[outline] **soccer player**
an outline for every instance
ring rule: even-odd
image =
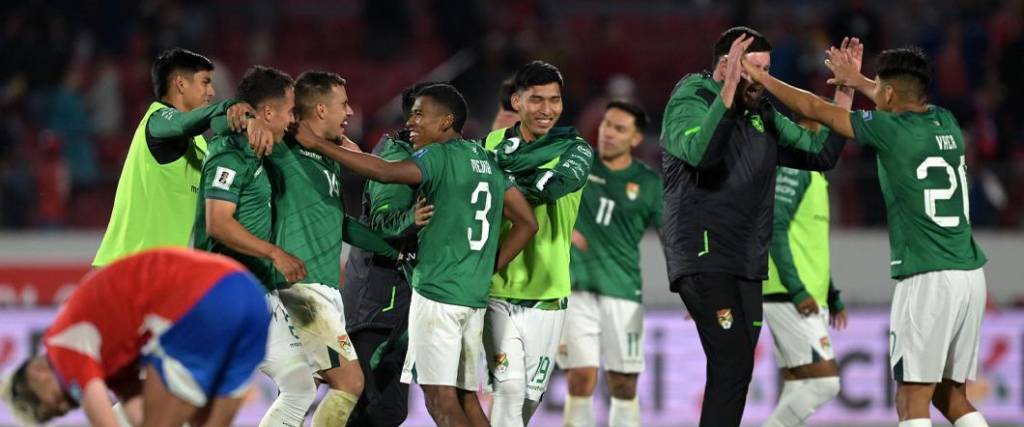
[[[784,382],[778,405],[766,423],[767,427],[803,426],[810,415],[837,395],[840,390],[839,372],[827,328],[830,323],[838,329],[845,328],[846,312],[831,279],[829,251],[829,209],[827,181],[823,173],[779,167],[776,177],[774,225],[769,262],[769,279],[764,282],[764,319],[771,329],[775,347],[775,358]]]
[[[407,125],[413,143],[424,145],[408,160],[390,163],[375,156],[321,143],[315,149],[360,175],[379,182],[417,185],[428,204],[435,206],[435,215],[420,232],[417,259],[411,282],[414,291],[409,308],[409,348],[401,380],[405,383],[415,380],[423,389],[428,411],[439,426],[484,426],[488,424],[477,397],[477,359],[481,351],[481,336],[491,274],[512,260],[535,234],[537,226],[529,205],[523,196],[506,178],[492,158],[478,143],[462,139],[460,133],[467,116],[465,100],[455,88],[447,84],[435,84],[419,90]],[[503,215],[511,220],[512,226],[499,242],[499,221]]]
[[[408,414],[408,385],[401,382],[400,378],[407,351],[408,312],[412,294],[406,269],[399,268],[394,261],[359,248],[351,248],[345,268],[345,286],[341,289],[345,307],[347,328],[360,362],[365,380],[363,393],[347,424],[353,427],[368,426],[372,427],[399,426]],[[418,228],[414,224],[415,188],[401,184],[386,184],[367,179],[362,201],[362,221],[373,230],[382,234],[388,241],[401,250],[403,258],[411,262],[415,262]],[[412,142],[407,127],[392,135],[385,135],[373,150],[382,160],[397,162],[407,160],[423,146]],[[408,87],[402,94],[403,118],[409,120],[417,91],[436,82],[424,82]]]
[[[316,139],[342,144],[349,116],[353,114],[346,91],[346,80],[334,73],[307,70],[295,82],[295,102],[298,124],[296,133],[285,135],[283,143],[278,145],[267,159],[267,170],[273,193],[273,243],[285,251],[295,255],[305,262],[307,274],[305,280],[279,292],[317,378],[327,382],[330,388],[313,415],[313,426],[344,426],[363,389],[363,376],[352,342],[345,329],[344,306],[339,289],[341,278],[340,260],[343,241],[370,249],[394,261],[398,253],[380,237],[345,214],[340,178],[341,170],[337,163],[303,147],[298,141]],[[287,366],[273,364],[284,363],[289,359],[272,357],[267,370],[277,372],[285,371]],[[310,387],[307,394],[311,405],[315,397],[315,387]],[[273,354],[282,348],[273,346],[269,351]]]
[[[209,104],[215,93],[212,83],[213,63],[202,55],[183,49],[177,48],[162,52],[153,64],[151,73],[156,99],[149,107],[134,134],[120,177],[108,226],[92,265],[102,267],[119,258],[144,249],[161,246],[188,247],[193,225],[201,165],[207,149],[202,133],[209,128],[210,118],[227,113],[232,129],[248,127],[250,140],[259,152],[265,152],[272,142],[264,125],[245,119],[246,112],[254,112],[249,104],[232,100]]]
[[[749,47],[748,60],[766,69],[770,64],[771,43],[759,33],[743,26],[725,30],[714,47],[712,72],[685,76],[675,88],[664,113],[662,130],[665,215],[662,234],[671,290],[678,293],[695,322],[708,363],[700,426],[730,427],[740,424],[753,368],[755,350],[762,321],[762,281],[767,278],[768,251],[770,244],[776,167],[780,165],[802,169],[826,170],[834,166],[846,141],[825,131],[815,132],[804,130],[775,110],[767,100],[762,99],[763,86],[746,82],[741,76],[740,58]]]
[[[973,379],[977,369],[980,328],[986,299],[985,277],[982,267],[987,259],[973,238],[969,218],[964,138],[954,116],[947,110],[927,103],[926,96],[930,79],[929,60],[918,48],[884,50],[878,57],[877,76],[873,81],[860,74],[849,54],[832,50],[827,63],[834,73],[832,83],[853,88],[874,100],[876,110],[854,111],[822,101],[811,94],[792,87],[770,76],[765,69],[744,62],[745,72],[795,112],[830,127],[833,131],[877,150],[880,182],[887,207],[891,248],[890,270],[896,284],[890,322],[890,365],[897,384],[896,405],[901,427],[930,426],[929,403],[933,404],[956,427],[988,426],[982,415],[971,405],[966,394],[966,381]]]
[[[492,123],[491,131],[512,127],[519,121],[519,117],[511,102],[511,97],[515,89],[513,78],[509,78],[504,80],[499,88],[498,95],[499,99],[498,106],[498,110]]]
[[[243,266],[223,256],[175,248],[164,248],[145,251],[122,259],[87,275],[74,291],[42,338],[45,353],[26,360],[5,380],[0,392],[15,417],[30,425],[42,424],[82,406],[91,426],[118,427],[110,397],[112,391],[121,401],[142,400],[143,411],[140,426],[180,426],[189,421],[196,426],[229,426],[266,348],[269,314],[256,279]]]
[[[539,227],[537,234],[522,253],[494,275],[484,330],[484,349],[487,353],[489,384],[494,396],[490,422],[496,426],[520,426],[528,423],[548,386],[559,341],[570,291],[569,274],[569,247],[583,191],[593,160],[594,152],[572,127],[554,127],[562,113],[562,74],[554,65],[541,61],[533,61],[519,68],[513,79],[512,107],[519,113],[519,123],[512,127],[491,132],[485,140],[486,149],[494,151],[501,169],[512,176],[531,204]]]
[[[637,378],[644,367],[642,287],[638,246],[648,226],[660,227],[662,207],[662,183],[656,172],[632,157],[631,150],[642,143],[648,122],[646,112],[637,104],[625,101],[609,102],[598,130],[598,150],[600,161],[595,162],[585,188],[573,237],[571,264],[573,291],[565,322],[558,359],[559,366],[568,370],[569,395],[565,407],[565,426],[594,427],[593,403],[600,359],[602,355],[611,399],[608,421],[611,426],[640,426],[640,410],[636,394]]]
[[[312,401],[309,396],[314,392],[313,373],[277,291],[277,287],[302,280],[306,275],[306,268],[302,261],[270,242],[272,235],[272,187],[262,159],[251,149],[245,136],[236,134],[214,122],[216,135],[210,145],[210,151],[203,165],[202,183],[196,221],[195,248],[227,255],[244,264],[268,290],[267,298],[272,315],[267,356],[260,369],[274,380],[281,392],[261,422],[261,426],[300,425]],[[294,92],[292,78],[280,70],[254,65],[246,73],[239,84],[238,97],[256,108],[256,117],[270,127],[274,141],[280,141],[293,120]],[[284,276],[283,284],[275,270]]]

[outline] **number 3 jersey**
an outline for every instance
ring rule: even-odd
[[[856,141],[877,149],[878,176],[886,205],[891,252],[891,274],[893,278],[901,278],[925,272],[941,270],[970,270],[982,267],[987,259],[973,238],[969,218],[969,203],[964,141],[959,126],[950,112],[937,106],[929,106],[926,112],[918,113],[912,112],[894,113],[879,111],[855,111],[850,114]]]
[[[642,286],[638,246],[648,226],[660,227],[662,208],[662,184],[658,174],[635,159],[626,169],[612,171],[601,161],[594,161],[583,195],[575,228],[586,238],[588,248],[585,252],[573,245],[570,263],[573,289],[640,302]]]
[[[430,144],[413,154],[411,159],[420,169],[422,176],[419,192],[435,210],[431,220],[418,234],[418,261],[413,273],[411,285],[420,295],[438,302],[476,308],[486,308],[497,255],[505,191],[511,184],[485,149],[478,143],[465,140],[451,140],[447,142]]]

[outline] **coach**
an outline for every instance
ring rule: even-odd
[[[742,77],[739,58],[745,55],[746,61],[768,70],[771,46],[765,37],[750,28],[738,27],[725,31],[714,46],[713,72],[685,76],[674,90],[665,110],[662,131],[664,187],[664,246],[672,292],[678,292],[696,324],[708,364],[700,426],[739,426],[754,363],[754,353],[762,321],[762,281],[767,278],[767,258],[771,238],[776,166],[781,165],[799,169],[828,170],[835,164],[846,140],[822,132],[806,131],[778,112],[762,96],[765,88]]]

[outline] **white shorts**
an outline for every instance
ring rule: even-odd
[[[896,382],[939,383],[945,378],[960,383],[975,379],[979,349],[980,329],[986,303],[986,287],[983,269],[970,270],[946,270],[923,273],[912,276],[898,282],[895,289],[890,320],[890,365]]]
[[[266,356],[258,368],[272,379],[283,373],[287,372],[297,367],[310,370],[310,377],[313,373],[308,358],[303,349],[296,330],[291,323],[290,316],[281,301],[279,295],[279,291],[273,291],[265,295],[271,312],[271,318],[268,335]]]
[[[340,291],[336,288],[321,284],[296,283],[287,289],[279,291],[282,298],[282,303],[288,311],[297,335],[309,360],[311,369],[317,372],[339,367],[342,360],[357,361],[357,355],[347,333],[344,314],[344,305]],[[287,294],[296,295],[299,299],[287,298]]]
[[[644,370],[643,324],[644,309],[640,303],[621,298],[616,298],[583,291],[573,291],[566,314],[565,324],[557,357],[558,365],[563,369],[590,367],[599,367],[600,357],[604,357],[604,370],[620,373],[637,374]]]
[[[437,302],[422,296],[414,290],[410,301],[408,328],[408,350],[400,382],[408,384],[414,381],[421,385],[433,385],[452,386],[463,390],[478,391],[479,359],[482,353],[482,334],[485,309],[468,307]]]
[[[770,329],[774,343],[776,363],[781,368],[793,368],[810,364],[821,361],[831,360],[835,358],[830,337],[828,333],[829,311],[827,307],[820,306],[818,315],[802,316],[793,303],[785,302],[765,302],[763,310],[764,319]]]
[[[526,398],[538,402],[546,390],[554,367],[553,363],[557,352],[566,310],[544,310],[516,305],[502,299],[491,299],[487,311],[485,326],[484,341],[490,380],[499,382],[512,381],[526,381]],[[489,384],[488,388],[493,391],[497,384]]]

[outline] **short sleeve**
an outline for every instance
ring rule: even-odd
[[[81,399],[81,393],[89,382],[98,378],[103,380],[104,372],[98,358],[100,353],[101,339],[99,333],[91,323],[85,322],[81,322],[67,326],[59,332],[47,335],[45,344],[48,360],[58,375],[58,379],[63,389],[69,393],[76,401]]]
[[[204,161],[202,182],[205,198],[221,200],[237,203],[242,189],[247,183],[249,179],[249,168],[243,157],[237,152],[218,152]]]
[[[875,110],[857,110],[851,112],[850,120],[854,133],[854,140],[860,144],[874,147],[880,149],[886,149],[891,135],[895,130],[896,126],[895,122],[895,118],[891,113]]]
[[[421,185],[428,186],[433,178],[442,172],[444,166],[445,156],[443,148],[436,145],[425,147],[412,154],[411,159],[421,171]]]

